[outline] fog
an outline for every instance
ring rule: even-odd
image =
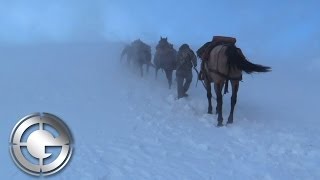
[[[48,1],[32,0],[24,1],[20,0],[10,1],[0,0],[0,44],[24,44],[50,42],[93,42],[116,41],[127,42],[139,38],[149,43],[154,43],[162,36],[168,37],[171,42],[178,45],[185,42],[198,46],[211,39],[213,35],[235,36],[238,40],[238,46],[245,48],[248,53],[257,55],[266,58],[280,57],[280,59],[314,59],[319,57],[320,41],[320,24],[318,20],[319,14],[317,8],[320,4],[318,1],[268,1],[264,2],[250,1],[235,1],[231,0],[214,2],[206,0],[192,1],[157,1],[141,0],[137,1],[129,0],[97,0],[93,1],[85,0],[65,0]]]
[[[319,1],[251,1],[223,0],[214,2],[210,0],[179,1],[167,0],[104,0],[0,0],[0,80],[3,85],[1,89],[0,98],[2,103],[0,141],[5,149],[8,144],[10,132],[19,119],[32,112],[50,112],[62,118],[69,126],[76,140],[74,156],[66,168],[54,177],[65,179],[180,179],[277,179],[320,179],[318,165],[320,161],[319,140],[319,128],[318,108],[320,87],[318,81],[320,77],[320,42]],[[211,39],[214,34],[237,37],[237,44],[243,51],[250,61],[272,67],[272,72],[263,74],[244,75],[240,86],[235,114],[235,123],[229,127],[215,128],[217,116],[207,114],[207,94],[199,81],[196,87],[196,73],[188,91],[189,97],[177,100],[176,84],[169,90],[165,75],[160,70],[158,79],[154,80],[154,68],[142,78],[135,68],[124,68],[124,64],[118,61],[124,44],[139,38],[154,47],[161,36],[168,37],[177,49],[182,43],[188,43],[195,50]],[[0,173],[6,179],[31,179],[16,167],[8,151],[0,154],[0,162],[6,166],[1,166]],[[226,119],[230,109],[230,93],[224,96],[223,114]]]

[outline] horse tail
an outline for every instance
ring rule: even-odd
[[[259,64],[255,64],[250,62],[246,59],[241,59],[240,64],[239,62],[240,66],[239,68],[249,74],[253,72],[269,72],[271,71],[271,67],[265,66]]]
[[[245,72],[248,74],[250,74],[254,72],[269,72],[271,71],[271,67],[266,66],[252,63],[246,59],[241,50],[235,46],[229,46],[227,50],[226,49],[226,54],[228,57],[228,61],[230,66],[232,67],[236,67]]]

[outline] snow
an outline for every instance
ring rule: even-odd
[[[0,116],[1,136],[0,174],[6,179],[27,179],[32,178],[15,167],[6,148],[12,128],[19,119],[33,112],[50,112],[62,118],[72,131],[75,140],[73,157],[63,170],[50,178],[65,179],[211,179],[315,179],[319,179],[320,151],[318,105],[320,87],[318,83],[319,72],[315,69],[309,70],[312,65],[301,68],[302,63],[267,59],[258,63],[273,66],[273,73],[246,75],[240,85],[233,125],[216,128],[216,115],[208,115],[206,94],[200,82],[195,88],[195,77],[189,91],[189,98],[176,100],[176,83],[169,91],[164,73],[160,73],[159,79],[155,82],[153,69],[143,78],[139,77],[139,73],[129,69],[120,64],[119,57],[122,44],[114,43],[98,44],[46,44],[30,46],[0,46],[1,110]],[[230,109],[230,94],[224,95],[223,114],[226,122]]]

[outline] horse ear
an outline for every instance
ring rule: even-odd
[[[161,39],[163,39],[161,35],[160,38]]]
[[[167,38],[166,36],[165,40],[169,39]]]

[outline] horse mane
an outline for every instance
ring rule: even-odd
[[[254,72],[267,72],[271,71],[271,67],[261,65],[257,64],[254,64],[247,60],[247,59],[243,54],[240,48],[237,48],[235,45],[231,44],[230,45],[226,45],[227,47],[225,54],[228,58],[228,64],[230,68],[237,68],[243,71],[244,71],[248,74],[250,74]]]

